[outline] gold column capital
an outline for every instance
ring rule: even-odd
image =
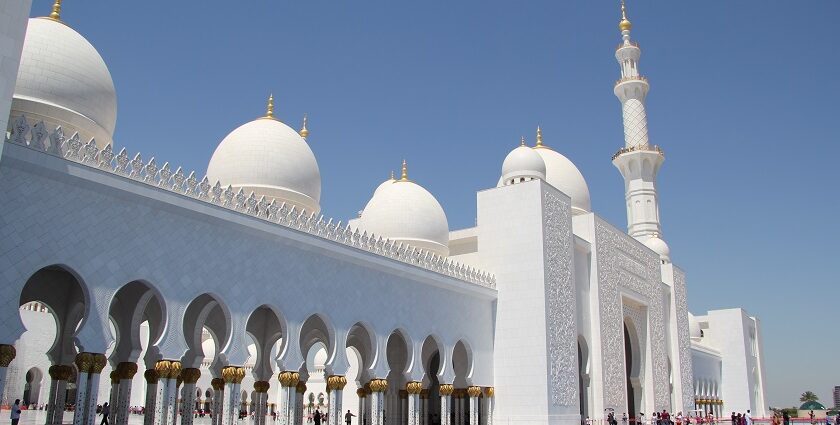
[[[184,383],[189,384],[195,384],[200,379],[201,373],[200,369],[196,368],[186,368],[181,371],[181,377]]]
[[[300,381],[298,381],[296,386],[295,388],[297,393],[304,394],[307,388],[307,387],[304,382]]]
[[[367,394],[367,393],[364,388],[358,388],[356,391],[357,396],[360,398],[365,398]]]
[[[495,393],[494,387],[485,387],[484,392],[486,397],[494,397],[494,393]]]
[[[441,384],[439,388],[439,393],[443,396],[450,396],[453,394],[454,390],[454,386],[451,384]]]
[[[372,379],[370,382],[370,388],[372,392],[383,392],[387,390],[388,384],[386,379]]]
[[[68,365],[53,365],[49,368],[48,372],[52,380],[63,380],[65,381],[69,379],[73,372],[72,367]]]
[[[244,367],[232,366],[228,366],[222,369],[222,377],[226,383],[231,383],[240,384],[244,378],[245,374],[245,370]]]
[[[254,390],[258,393],[267,393],[269,388],[270,388],[270,383],[267,381],[256,381],[254,384]]]
[[[428,399],[430,394],[430,391],[427,389],[422,389],[420,393],[420,398],[423,399]]]
[[[215,391],[219,391],[223,389],[225,383],[224,379],[220,378],[213,378],[211,381],[211,385],[214,390]]]
[[[298,372],[288,371],[283,371],[278,374],[278,379],[283,387],[295,387],[299,381],[300,375]]]
[[[419,394],[423,391],[422,383],[417,381],[411,381],[406,384],[406,391],[410,394]]]
[[[93,363],[93,357],[92,353],[82,352],[77,354],[74,361],[80,373],[83,372],[88,373]]]
[[[144,373],[144,377],[147,383],[150,384],[156,384],[159,378],[159,373],[154,369],[147,369]]]
[[[117,371],[119,379],[132,379],[138,370],[137,364],[132,362],[119,362],[115,370]]]
[[[469,386],[466,391],[470,398],[474,398],[478,397],[482,394],[482,390],[481,387],[477,386]]]
[[[16,350],[13,345],[5,344],[0,344],[0,367],[8,367],[11,362],[16,356]]]
[[[327,379],[327,392],[334,390],[343,390],[347,383],[347,380],[345,376],[335,375],[330,375]]]
[[[112,385],[115,384],[119,384],[120,379],[117,370],[112,370],[110,373],[109,377]]]

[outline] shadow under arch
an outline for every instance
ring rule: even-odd
[[[148,324],[149,333],[146,348],[147,365],[152,365],[157,358],[158,354],[155,346],[162,337],[166,324],[166,309],[163,296],[155,286],[144,280],[134,280],[120,287],[112,296],[109,308],[109,316],[114,325],[116,343],[110,357],[111,363],[128,362],[133,363],[137,361],[142,351],[141,326],[144,322]]]
[[[229,310],[219,297],[211,293],[205,293],[196,297],[188,304],[182,319],[183,333],[188,349],[182,358],[183,368],[198,368],[205,357],[205,353],[202,345],[203,341],[203,332],[205,328],[209,331],[215,342],[215,356],[213,364],[225,363],[223,352],[231,342],[232,336],[232,322]]]
[[[273,367],[272,361],[274,358],[273,353],[283,351],[288,342],[284,337],[287,332],[287,324],[284,317],[280,311],[274,307],[267,304],[263,304],[255,309],[249,316],[246,322],[246,332],[252,339],[256,346],[256,357],[252,373],[257,381],[268,381],[272,375]],[[281,344],[278,348],[277,343]]]

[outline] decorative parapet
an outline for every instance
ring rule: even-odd
[[[100,150],[93,139],[84,144],[77,132],[67,139],[60,126],[49,134],[42,120],[31,127],[25,117],[21,116],[13,121],[11,136],[7,141],[71,161],[137,181],[168,191],[173,192],[293,229],[405,263],[460,280],[495,289],[496,280],[494,275],[465,265],[431,252],[354,229],[347,225],[308,212],[291,205],[244,192],[241,188],[236,192],[232,186],[223,187],[220,182],[211,183],[206,176],[199,180],[194,171],[187,173],[179,166],[173,171],[168,162],[159,167],[154,157],[147,161],[138,153],[131,157],[124,148],[116,155],[110,144]]]
[[[612,156],[611,160],[615,159],[619,156],[625,153],[633,152],[638,151],[646,151],[658,153],[660,156],[664,157],[664,151],[657,145],[644,144],[642,145],[637,145],[629,147],[625,147],[620,149]]]
[[[631,76],[623,77],[617,80],[616,80],[615,84],[616,86],[625,82],[632,81],[641,81],[645,83],[649,83],[646,77],[639,75],[635,75],[637,76]]]
[[[617,45],[616,50],[618,50],[624,47],[631,47],[640,48],[640,46],[638,42],[631,40],[627,40]]]

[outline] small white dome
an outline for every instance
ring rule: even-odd
[[[699,323],[696,319],[694,315],[688,312],[690,338],[702,338],[701,328]]]
[[[247,193],[254,192],[258,196],[263,196],[292,204],[309,212],[318,213],[320,209],[321,178],[317,161],[308,144],[294,129],[273,118],[260,118],[242,125],[225,137],[216,149],[208,164],[207,175],[211,182],[219,181],[223,186],[232,185],[237,191],[240,187]]]
[[[449,253],[448,245],[449,233],[448,223],[444,210],[434,196],[421,186],[409,180],[400,179],[395,181],[389,180],[379,186],[366,206],[357,222],[360,230],[376,236],[404,243],[445,256]]]
[[[108,67],[97,51],[84,37],[61,21],[48,18],[33,18],[28,21],[10,114],[14,117],[24,115],[31,124],[43,119],[49,128],[61,125],[67,138],[76,131],[86,140],[93,137],[101,147],[112,142],[117,113],[117,104],[115,88]]]
[[[591,211],[591,207],[590,196],[587,183],[579,170],[568,158],[548,147],[540,145],[533,149],[543,159],[546,169],[546,182],[567,195],[571,198],[572,210],[574,214],[584,214]]]
[[[512,150],[506,157],[503,163],[502,170],[502,184],[506,185],[512,182],[521,179],[525,179],[529,180],[534,179],[546,180],[546,167],[545,163],[539,154],[533,149],[523,145]]]
[[[658,254],[663,262],[670,263],[670,250],[667,244],[663,240],[658,237],[654,236],[644,241],[644,244],[649,248]]]

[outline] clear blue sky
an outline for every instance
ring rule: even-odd
[[[203,173],[216,144],[233,128],[262,114],[269,91],[274,93],[279,117],[297,129],[305,111],[310,116],[310,142],[320,165],[323,183],[321,202],[325,215],[345,220],[365,205],[375,187],[407,157],[412,178],[434,193],[446,210],[452,229],[472,226],[475,215],[475,191],[495,185],[504,156],[524,134],[532,144],[535,126],[542,124],[546,142],[572,159],[587,179],[596,213],[624,228],[623,182],[609,158],[623,143],[620,106],[611,89],[620,72],[612,54],[620,38],[618,1],[518,1],[476,0],[407,2],[383,0],[347,1],[65,1],[62,17],[96,46],[108,64],[118,92],[117,145]],[[840,44],[837,33],[840,1],[653,1],[629,0],[634,39],[642,44],[641,72],[651,80],[648,110],[651,141],[664,147],[667,159],[659,175],[660,209],[665,234],[675,261],[688,272],[690,308],[699,313],[709,309],[742,306],[762,319],[769,404],[792,406],[802,391],[813,390],[828,404],[832,385],[840,385],[840,304],[838,198],[836,163],[840,157]],[[33,15],[46,15],[53,0],[34,0]]]

